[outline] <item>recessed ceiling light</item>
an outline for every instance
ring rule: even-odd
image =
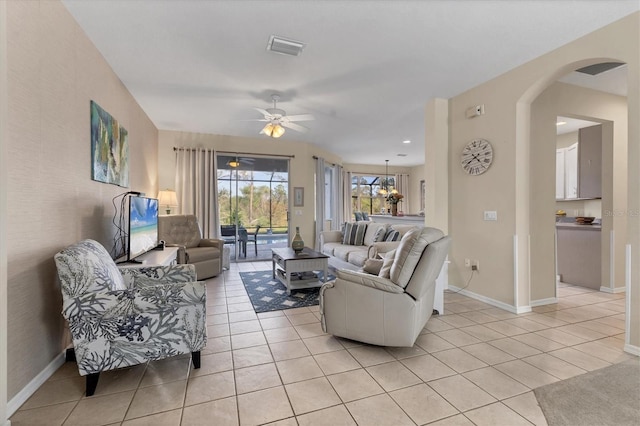
[[[568,123],[564,121],[559,121],[555,124],[558,126],[564,125]]]
[[[401,143],[405,144],[409,144],[412,142],[409,140],[405,140]]]

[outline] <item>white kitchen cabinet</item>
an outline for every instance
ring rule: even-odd
[[[565,149],[561,148],[556,150],[556,199],[564,199],[565,197]]]
[[[575,143],[565,149],[564,157],[565,173],[565,199],[573,199],[578,198],[579,177],[578,172],[578,156],[579,144]]]

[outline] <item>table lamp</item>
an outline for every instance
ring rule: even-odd
[[[160,191],[158,195],[158,202],[160,206],[166,206],[166,213],[167,215],[171,214],[171,207],[178,206],[176,194],[174,190],[165,189]]]

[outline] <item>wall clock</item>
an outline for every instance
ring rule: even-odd
[[[461,155],[461,164],[464,171],[470,175],[479,175],[488,170],[493,160],[493,150],[490,142],[484,139],[474,139],[465,146]]]

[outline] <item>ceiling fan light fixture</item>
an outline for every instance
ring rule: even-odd
[[[267,123],[260,133],[268,136],[274,138],[278,138],[282,136],[285,132],[285,129],[278,123],[274,123],[276,124],[269,122],[271,123]]]
[[[282,136],[285,132],[285,128],[278,124],[276,124],[271,135],[272,138],[278,138]]]
[[[236,159],[235,160],[231,160],[227,162],[227,165],[233,168],[236,168],[240,166],[240,162]]]

